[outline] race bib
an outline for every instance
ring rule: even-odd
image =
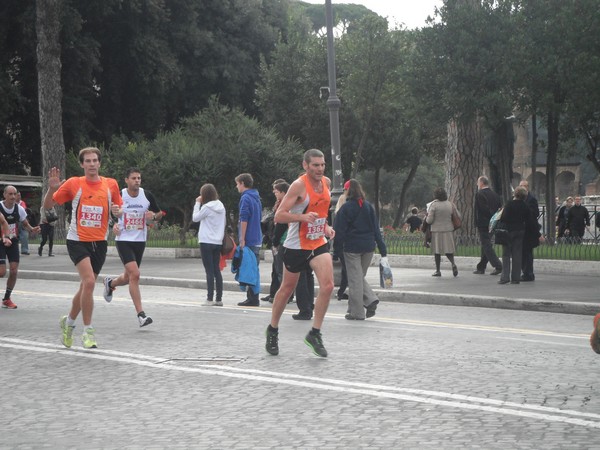
[[[312,223],[308,223],[307,235],[307,239],[312,240],[316,240],[322,238],[325,234],[326,218],[318,218]]]
[[[79,221],[79,225],[83,227],[97,228],[101,228],[102,224],[103,215],[104,211],[103,210],[104,208],[100,206],[96,206],[82,205],[80,215]]]
[[[124,229],[129,231],[132,230],[143,230],[145,225],[145,213],[132,212],[130,213],[124,213]]]

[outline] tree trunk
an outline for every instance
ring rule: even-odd
[[[546,196],[545,200],[546,206],[546,213],[545,217],[546,227],[546,237],[549,243],[554,243],[556,235],[554,211],[555,185],[557,166],[557,159],[559,140],[559,113],[551,112],[548,115],[548,138],[547,153],[546,176]]]
[[[380,168],[376,168],[374,174],[374,194],[373,205],[375,209],[377,219],[380,223],[380,203],[379,199],[380,195],[379,196],[380,190]]]
[[[445,186],[449,200],[453,202],[461,213],[463,226],[459,230],[459,234],[470,236],[475,234],[474,221],[474,197],[477,190],[477,180],[483,169],[484,152],[483,147],[483,138],[481,122],[477,119],[469,122],[459,122],[455,120],[450,121],[448,125],[448,145],[445,157],[446,171],[446,177]]]
[[[509,121],[504,121],[500,127],[494,133],[496,144],[498,163],[498,167],[501,184],[501,190],[499,193],[505,202],[512,198],[511,182],[513,173],[512,168],[514,157],[514,136],[513,123]]]
[[[531,166],[532,174],[530,186],[530,190],[534,193],[536,192],[536,182],[537,160],[538,138],[537,129],[537,116],[534,111],[531,117],[532,129],[532,137],[531,160]]]
[[[400,200],[392,226],[395,229],[403,225],[403,221],[405,208],[406,198],[407,192],[411,185],[416,175],[416,173],[420,163],[420,155],[418,155],[413,161],[408,175],[402,186],[400,197]]]
[[[37,0],[36,4],[37,62],[38,86],[38,99],[42,162],[43,194],[47,189],[47,175],[50,168],[55,167],[60,168],[61,174],[65,175],[65,166],[66,156],[63,136],[62,115],[61,64],[61,49],[59,37],[61,26],[60,20],[62,11],[63,0]],[[58,228],[64,230],[64,220],[60,220],[56,223]],[[64,219],[64,210],[59,208],[59,216]]]

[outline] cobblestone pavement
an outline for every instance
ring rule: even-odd
[[[60,346],[58,318],[67,312],[76,283],[31,279],[19,281],[13,297],[20,309],[0,311],[0,363],[4,382],[0,387],[0,402],[3,420],[0,448],[211,448],[218,449],[305,448],[344,449],[523,448],[527,449],[600,448],[600,403],[597,376],[600,358],[589,349],[590,316],[490,309],[381,303],[375,317],[363,322],[344,320],[345,302],[332,301],[323,331],[329,358],[314,357],[302,341],[311,323],[291,320],[296,305],[290,304],[280,324],[280,356],[272,357],[264,351],[264,332],[270,316],[269,307],[245,308],[234,306],[245,294],[228,291],[224,307],[202,307],[203,291],[173,287],[142,286],[145,310],[156,322],[146,328],[138,328],[132,303],[119,288],[111,305],[104,302],[98,286],[94,319],[100,349],[85,352],[77,340],[71,350]],[[82,332],[79,321],[76,336]]]

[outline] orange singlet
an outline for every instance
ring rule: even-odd
[[[322,179],[323,192],[317,193],[314,191],[308,179],[306,173],[298,178],[303,181],[306,191],[306,198],[299,204],[294,205],[290,210],[291,213],[298,214],[313,212],[317,213],[318,217],[313,223],[301,222],[293,222],[289,224],[287,237],[284,243],[284,247],[289,249],[308,250],[313,250],[327,243],[325,236],[325,231],[331,198],[329,188],[325,178]]]

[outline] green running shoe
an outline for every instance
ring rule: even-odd
[[[82,335],[82,339],[83,347],[87,349],[96,348],[98,348],[94,333],[96,332],[93,328],[88,328],[86,332]]]
[[[73,331],[75,327],[67,325],[67,316],[62,316],[59,323],[62,331],[61,341],[64,346],[71,349],[73,342]]]
[[[310,347],[314,354],[321,357],[327,357],[328,353],[323,344],[322,336],[320,332],[314,333],[311,330],[306,336],[304,340],[305,344]]]

